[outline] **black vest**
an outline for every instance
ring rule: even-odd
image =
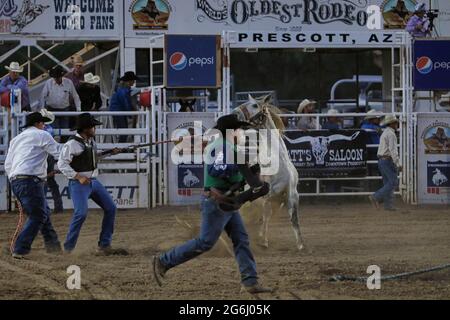
[[[69,140],[75,140],[80,143],[83,147],[83,151],[79,156],[74,156],[70,165],[76,172],[85,172],[94,171],[97,167],[97,149],[95,144],[93,141],[92,145],[87,144],[83,139],[76,136],[72,136]]]

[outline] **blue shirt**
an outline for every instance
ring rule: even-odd
[[[361,126],[361,129],[363,129],[367,131],[368,135],[368,144],[373,144],[378,145],[380,142],[380,136],[378,132],[381,128],[381,126],[375,124],[369,123],[371,122],[364,121]]]
[[[337,123],[326,122],[322,125],[322,129],[329,130],[338,130],[342,129],[341,125]]]
[[[116,91],[112,96],[110,101],[109,110],[112,111],[133,111],[133,109],[131,101],[131,88],[124,86],[119,86]]]
[[[0,82],[0,94],[6,91],[11,91],[15,89],[21,89],[21,97],[22,107],[26,107],[30,105],[30,99],[29,95],[28,82],[26,78],[22,76],[19,76],[14,82],[8,74],[7,76],[3,78]]]

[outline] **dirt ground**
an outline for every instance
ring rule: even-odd
[[[0,258],[0,299],[256,299],[450,299],[450,269],[416,276],[403,280],[382,282],[380,290],[368,290],[365,283],[345,282],[329,282],[330,276],[337,274],[366,275],[367,266],[379,265],[383,275],[425,268],[450,262],[450,211],[444,207],[403,207],[395,212],[376,211],[367,204],[362,202],[350,204],[328,204],[302,205],[302,229],[307,248],[302,254],[297,251],[294,238],[287,215],[281,212],[275,215],[270,226],[270,245],[268,249],[258,246],[257,218],[251,215],[247,223],[261,279],[264,284],[277,288],[275,293],[256,297],[240,293],[239,274],[234,260],[221,245],[204,255],[168,272],[166,285],[162,288],[157,287],[150,273],[150,258],[152,254],[188,239],[193,233],[176,221],[175,215],[194,226],[198,226],[199,216],[197,207],[167,207],[149,211],[119,211],[117,218],[114,245],[128,249],[130,256],[99,257],[94,254],[101,221],[101,214],[92,210],[82,230],[78,246],[72,255],[49,255],[45,253],[41,236],[36,240],[28,261],[16,261],[4,253]],[[13,214],[0,214],[0,245],[5,249],[15,228],[17,216]],[[65,270],[71,265],[77,265],[81,267],[82,290],[68,290],[65,286],[68,275]],[[69,212],[52,218],[61,238],[65,236],[70,216]]]

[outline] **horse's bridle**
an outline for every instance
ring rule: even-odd
[[[246,107],[242,107],[238,109],[243,115],[245,120],[251,124],[255,127],[259,127],[263,125],[265,122],[267,118],[267,116],[265,108],[264,108],[253,116],[251,116]]]

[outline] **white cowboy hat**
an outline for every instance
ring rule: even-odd
[[[340,112],[338,110],[334,109],[329,109],[327,113],[329,115],[338,115]]]
[[[42,109],[38,112],[40,112],[42,116],[50,119],[52,121],[45,122],[45,124],[52,124],[55,120],[55,115],[51,112],[46,109]]]
[[[297,111],[297,113],[303,113],[303,111],[306,107],[310,105],[314,105],[318,103],[315,101],[311,101],[307,99],[304,99],[299,105]]]
[[[399,121],[395,115],[392,115],[390,114],[385,116],[383,121],[382,124],[383,126],[387,126],[388,125]]]
[[[101,81],[100,76],[95,76],[91,73],[86,73],[88,74],[84,74],[84,80],[83,82],[91,84],[96,84]]]
[[[382,117],[380,112],[374,109],[370,109],[372,110],[368,111],[367,116],[363,119],[366,120],[381,118]]]
[[[23,72],[23,67],[20,66],[18,62],[11,62],[9,66],[5,66],[6,69],[13,72],[17,72],[19,73]]]

